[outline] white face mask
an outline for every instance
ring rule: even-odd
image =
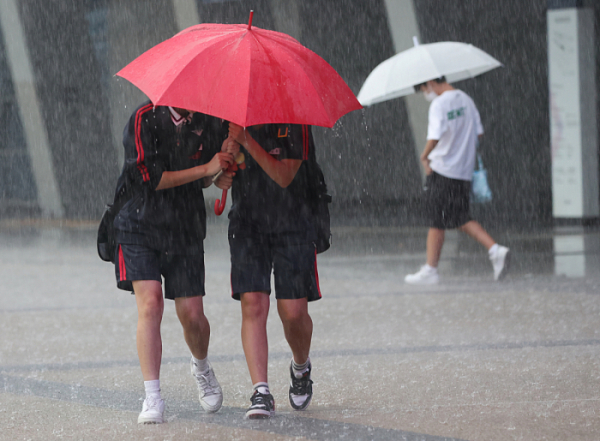
[[[434,92],[431,90],[427,90],[423,92],[423,94],[424,98],[429,102],[433,101],[438,95]]]

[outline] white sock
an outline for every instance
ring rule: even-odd
[[[205,373],[209,370],[208,357],[204,358],[206,359],[200,360],[196,358],[192,355],[192,360],[196,370],[196,372],[200,374]]]
[[[307,371],[310,363],[310,358],[307,358],[306,362],[302,364],[297,364],[293,358],[292,361],[292,369],[295,377],[297,378],[301,378],[303,374]]]
[[[499,246],[496,242],[492,247],[490,247],[488,251],[489,255],[490,256],[494,256],[497,251]]]
[[[433,273],[437,272],[437,267],[430,266],[430,265],[426,263],[424,266],[425,269],[429,272]]]
[[[144,381],[144,382],[146,397],[153,396],[158,397],[156,398],[161,398],[160,389],[160,380],[156,379],[158,380]]]
[[[270,393],[268,383],[264,382],[259,382],[253,385],[253,390],[257,391],[262,394],[265,395],[271,394]]]

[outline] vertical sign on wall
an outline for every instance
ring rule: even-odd
[[[552,165],[553,217],[558,218],[581,219],[598,217],[600,213],[599,201],[598,158],[596,102],[594,41],[594,12],[589,9],[567,8],[550,10],[547,15],[551,143]]]

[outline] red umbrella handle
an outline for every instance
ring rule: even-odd
[[[221,200],[217,199],[215,202],[214,210],[216,215],[219,216],[223,213],[226,203],[227,194],[227,190],[225,188],[222,193],[222,195]]]

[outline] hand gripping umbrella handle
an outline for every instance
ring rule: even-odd
[[[223,213],[226,203],[227,194],[227,190],[225,188],[222,193],[222,195],[221,200],[217,199],[215,202],[214,211],[217,216],[219,216]]]
[[[234,159],[239,168],[244,169],[245,169],[245,156],[243,152],[238,152]],[[222,168],[217,174],[212,177],[212,182],[214,183],[226,170]],[[230,166],[227,170],[227,171],[233,171],[237,170],[237,169]]]
[[[223,191],[221,200],[217,199],[215,202],[214,210],[216,215],[220,216],[224,210],[226,202],[227,192],[226,188]],[[235,161],[238,167],[245,170],[245,156],[242,152],[238,152],[235,157]],[[223,173],[224,170],[222,170],[214,176],[212,180],[215,182],[219,176]],[[227,170],[231,171],[231,167]],[[233,169],[237,171],[237,168]]]

